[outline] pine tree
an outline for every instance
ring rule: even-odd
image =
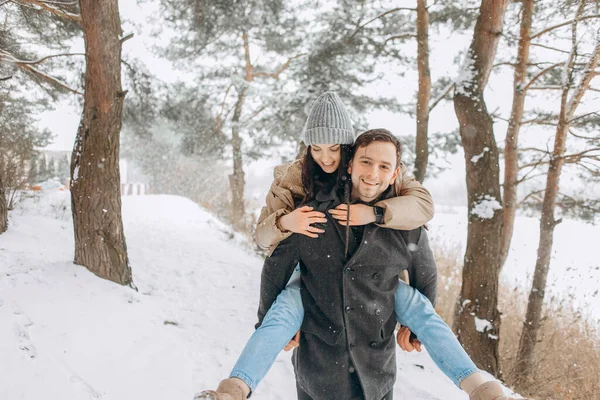
[[[571,48],[569,54],[562,70],[562,79],[559,117],[554,140],[554,147],[548,164],[540,224],[540,239],[537,254],[536,265],[525,318],[520,340],[515,373],[521,386],[531,378],[531,372],[534,360],[534,351],[542,321],[542,308],[544,300],[554,237],[554,229],[562,220],[556,218],[555,211],[559,194],[559,182],[564,164],[572,157],[584,157],[599,152],[599,148],[585,150],[581,153],[576,155],[566,155],[567,139],[571,123],[577,119],[576,112],[594,77],[600,74],[596,69],[600,64],[600,29],[596,30],[595,44],[587,52],[582,49],[584,43],[578,30],[580,22],[585,14],[586,4],[585,0],[580,0],[571,23]],[[584,64],[583,68],[576,69],[576,64]]]
[[[499,170],[499,154],[494,135],[492,119],[487,109],[483,94],[493,66],[508,1],[482,0],[479,15],[463,68],[457,82],[454,97],[455,110],[460,126],[460,134],[465,156],[467,183],[469,221],[461,293],[457,306],[454,328],[462,344],[478,367],[486,370],[496,376],[501,374],[498,352],[500,328],[500,314],[498,310],[499,252],[498,234],[502,228],[502,213]]]
[[[38,181],[39,172],[38,167],[38,155],[34,154],[31,158],[29,165],[28,177],[28,181],[30,185],[35,185]]]
[[[121,206],[119,164],[119,139],[125,93],[121,87],[121,27],[117,0],[98,2],[94,0],[80,0],[81,22],[85,40],[86,60],[84,107],[71,160],[71,200],[75,241],[75,263],[83,265],[96,275],[123,285],[132,285],[132,274],[128,259],[121,215]]]
[[[51,174],[49,168],[49,162],[44,154],[42,156],[39,161],[38,183],[44,182],[51,178]]]
[[[29,0],[0,1],[0,9],[2,16],[2,26],[0,26],[0,82],[3,86],[3,92],[0,96],[0,117],[22,105],[22,109],[14,115],[30,119],[25,125],[25,131],[30,132],[35,123],[36,111],[45,103],[44,99],[31,99],[31,93],[35,93],[41,89],[54,98],[60,93],[72,92],[79,93],[57,72],[65,65],[61,60],[65,58],[66,53],[40,56],[30,49],[67,49],[67,41],[78,33],[76,13],[77,3],[34,2]],[[15,182],[21,181],[20,170],[5,159],[1,164],[0,181],[0,231],[6,231],[8,206],[6,202],[6,196]],[[14,137],[21,135],[17,130],[10,129],[0,134],[4,136],[1,144],[5,149],[18,142],[8,137],[8,133]],[[57,73],[50,72],[41,65],[46,66]],[[54,27],[51,34],[47,31],[49,27]]]
[[[60,180],[60,182],[64,184],[70,177],[70,164],[67,155],[65,155],[59,159],[57,167],[56,175]]]

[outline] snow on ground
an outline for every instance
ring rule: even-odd
[[[220,379],[225,378],[254,327],[262,260],[249,250],[250,245],[231,233],[230,229],[188,199],[172,196],[123,197],[123,215],[129,255],[138,292],[97,278],[85,269],[72,263],[73,244],[68,193],[57,193],[50,196],[27,201],[20,210],[11,213],[9,231],[0,237],[0,400],[77,400],[81,399],[128,400],[191,399],[198,390],[215,387]],[[466,396],[441,374],[426,353],[406,354],[398,351],[398,377],[394,391],[396,400],[466,400]],[[294,376],[289,353],[282,353],[269,374],[252,399],[295,399]]]

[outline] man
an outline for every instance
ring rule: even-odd
[[[350,399],[391,400],[396,370],[394,332],[396,321],[394,314],[394,293],[398,283],[398,274],[408,269],[411,285],[427,296],[432,303],[435,301],[437,270],[424,228],[411,231],[399,231],[381,228],[374,224],[346,228],[330,216],[318,241],[302,235],[293,235],[281,243],[266,261],[263,270],[259,316],[260,322],[280,292],[284,288],[296,265],[300,262],[302,278],[302,299],[305,310],[300,346],[295,350],[294,361],[299,399]],[[362,135],[356,140],[354,156],[348,168],[352,180],[351,201],[372,204],[393,194],[390,187],[399,172],[401,145],[395,137],[385,130],[371,130]],[[343,202],[336,187],[319,193],[314,201],[309,203],[316,211],[327,212]]]
[[[303,235],[293,235],[280,243],[265,264],[261,281],[261,299],[259,307],[259,326],[286,285],[297,263],[301,265],[302,299],[305,313],[302,322],[301,344],[293,356],[299,400],[367,399],[390,400],[395,379],[395,359],[393,333],[396,320],[408,326],[422,338],[443,372],[470,395],[470,400],[514,400],[504,395],[501,386],[495,382],[486,382],[461,347],[449,328],[436,314],[431,304],[435,298],[437,271],[425,231],[421,228],[410,231],[386,229],[373,224],[345,228],[339,222],[342,211],[335,210],[345,197],[343,188],[330,188],[321,191],[308,205],[328,214],[325,231],[317,241]],[[371,130],[360,135],[355,144],[355,154],[348,168],[352,183],[351,200],[371,205],[393,194],[390,187],[399,171],[401,146],[397,139],[386,130]],[[244,376],[236,375],[222,381],[216,391],[204,391],[195,398],[219,400],[246,399],[251,389]],[[414,290],[405,285],[398,287],[398,274],[408,271]]]

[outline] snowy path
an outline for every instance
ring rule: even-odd
[[[171,196],[124,197],[123,205],[124,221],[130,260],[138,292],[98,279],[84,269],[72,264],[72,229],[70,220],[50,218],[43,205],[12,215],[10,231],[0,239],[0,399],[46,399],[69,400],[89,399],[116,400],[191,399],[197,390],[215,387],[219,380],[226,376],[254,327],[262,260],[247,250],[243,242],[231,235],[229,229],[189,200]],[[463,400],[468,398],[440,373],[426,354],[399,354],[395,400]],[[295,398],[295,386],[289,353],[282,353],[267,378],[254,394],[253,399],[289,400]]]

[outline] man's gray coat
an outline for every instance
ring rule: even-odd
[[[396,323],[394,308],[394,294],[398,284],[398,275],[404,270],[408,270],[411,285],[429,298],[434,304],[436,293],[437,269],[424,227],[407,232],[382,228],[372,224],[365,226],[362,239],[358,244],[351,229],[349,243],[351,257],[345,260],[346,229],[326,213],[328,221],[324,226],[325,231],[318,239],[296,234],[281,242],[264,264],[261,280],[261,296],[258,314],[260,323],[277,296],[285,287],[296,265],[300,262],[302,299],[305,310],[300,346],[294,352],[294,366],[298,385],[315,400],[352,399],[352,381],[358,379],[362,388],[363,398],[367,400],[380,400],[394,386],[396,370],[394,330]],[[334,191],[330,193],[319,193],[314,201],[307,204],[322,212],[341,204]]]

